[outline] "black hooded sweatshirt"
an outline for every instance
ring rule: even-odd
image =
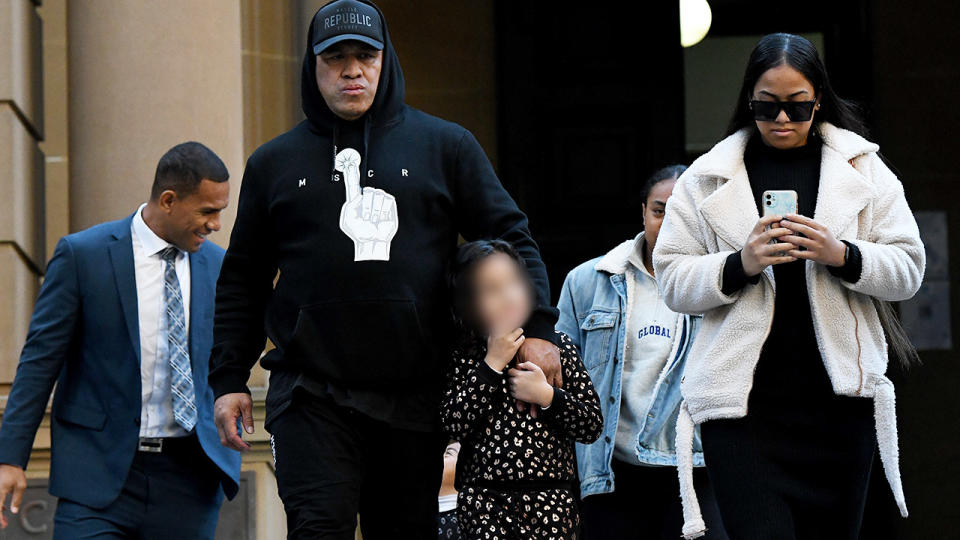
[[[258,148],[248,159],[243,176],[236,219],[217,285],[213,347],[209,382],[216,396],[249,391],[246,385],[251,369],[262,353],[267,336],[275,346],[261,361],[271,373],[267,402],[267,425],[289,404],[297,387],[403,429],[435,430],[453,329],[445,275],[459,239],[498,238],[511,242],[524,258],[537,290],[538,307],[524,328],[526,335],[555,341],[556,309],[551,307],[546,271],[524,215],[500,183],[475,136],[462,127],[404,105],[404,78],[384,22],[385,44],[378,90],[370,110],[358,120],[349,123],[333,115],[316,86],[315,57],[309,44],[304,57],[301,83],[302,105],[307,120]],[[398,226],[389,248],[389,260],[355,260],[354,242],[340,228],[341,210],[347,198],[343,177],[333,167],[336,152],[352,146],[360,155],[360,186],[380,189],[395,197]]]

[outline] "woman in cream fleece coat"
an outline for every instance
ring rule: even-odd
[[[823,384],[842,400],[872,399],[876,438],[885,474],[903,517],[908,516],[900,476],[893,384],[886,378],[888,351],[877,301],[899,301],[911,298],[920,286],[925,266],[924,249],[900,182],[879,157],[877,145],[828,121],[850,115],[845,103],[834,95],[813,45],[798,36],[779,34],[763,38],[752,55],[734,125],[748,113],[750,119],[693,164],[676,184],[653,257],[656,273],[666,304],[675,311],[703,315],[702,327],[689,353],[681,388],[684,400],[677,428],[678,466],[684,510],[684,537],[696,538],[705,531],[692,481],[691,445],[694,425],[747,417],[759,358],[775,364],[779,350],[790,349],[792,343],[766,343],[773,324],[777,290],[775,270],[788,261],[804,275],[813,334],[829,383]],[[818,148],[819,182],[807,204],[814,205],[813,221],[796,216],[778,223],[760,220],[754,179],[748,176],[750,147],[760,156],[770,154],[776,172],[782,151],[776,142],[799,133],[807,144],[805,129]],[[780,537],[821,537],[826,533],[809,534],[816,516],[798,516],[791,504],[759,471],[758,478],[740,477],[743,483],[771,489],[773,498],[761,503],[739,537],[735,529],[738,516],[729,516],[724,507],[722,479],[713,478],[712,461],[729,457],[711,455],[707,430],[703,427],[705,460],[715,486],[722,516],[731,538]],[[816,449],[837,444],[839,440],[804,440],[798,432],[791,459],[816,459]],[[814,90],[807,97],[781,96],[768,88],[784,87],[797,74]],[[768,119],[756,101],[795,101],[808,98],[812,111],[782,106]],[[832,247],[840,239],[846,250],[834,266],[813,260],[828,256],[817,252],[814,239]],[[768,447],[762,427],[756,436],[762,442],[745,441],[740,453],[758,452],[743,459],[764,461]],[[832,532],[829,537],[856,537],[866,488],[865,481],[849,530]],[[736,273],[726,266],[743,265],[738,272],[750,282],[733,291],[723,282]],[[789,417],[803,414],[809,403],[802,399],[781,405]],[[814,491],[822,486],[801,486],[799,493],[823,498],[823,505],[840,504]],[[751,243],[762,246],[769,237],[782,244],[763,251]],[[767,263],[748,257],[748,249],[765,253]],[[816,420],[824,424],[834,421],[829,413]],[[858,258],[859,274],[847,271]],[[776,523],[763,530],[763,516]],[[874,453],[872,441],[861,463]],[[810,241],[798,239],[797,232],[805,232]],[[796,449],[815,449],[798,457]],[[776,464],[790,469],[792,460]],[[797,222],[818,226],[803,229]],[[766,223],[775,229],[763,234]],[[751,276],[748,265],[760,272]],[[782,380],[785,390],[792,381]]]

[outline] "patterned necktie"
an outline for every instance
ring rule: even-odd
[[[165,261],[164,276],[164,292],[163,296],[167,323],[167,347],[171,372],[171,388],[174,420],[187,431],[192,431],[197,420],[194,385],[189,355],[183,303],[180,286],[175,267],[175,263],[179,250],[172,245],[160,252],[161,258]]]

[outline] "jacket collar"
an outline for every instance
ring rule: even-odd
[[[140,356],[139,321],[137,301],[137,294],[133,253],[131,225],[134,215],[132,214],[125,219],[116,222],[116,228],[112,233],[113,239],[108,245],[108,250],[113,268],[113,273],[127,330],[136,355],[139,362]]]
[[[627,240],[615,247],[602,257],[594,266],[595,270],[606,272],[612,274],[624,274],[630,264],[629,259],[631,254],[642,246],[643,231],[633,239]]]
[[[753,132],[753,128],[744,128],[723,140],[693,164],[685,175],[716,179],[717,189],[701,202],[698,209],[718,236],[736,249],[741,249],[759,217],[743,158],[745,148]],[[818,197],[813,218],[837,236],[853,220],[874,196],[874,187],[855,167],[854,162],[859,156],[878,151],[879,147],[856,134],[824,122],[819,127],[823,143]]]

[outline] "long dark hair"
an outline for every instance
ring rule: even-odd
[[[764,36],[756,45],[749,58],[736,104],[727,132],[729,136],[745,127],[755,127],[755,120],[748,104],[757,81],[767,70],[786,64],[800,72],[813,86],[820,101],[820,110],[816,112],[814,130],[818,130],[820,123],[827,122],[866,137],[868,132],[860,107],[854,103],[838,96],[832,86],[826,69],[815,46],[804,37],[787,33],[777,33]],[[891,303],[872,297],[880,321],[891,348],[903,367],[907,368],[919,362],[919,357],[916,349],[907,336]]]
[[[526,280],[529,293],[532,299],[534,292],[533,282],[527,271],[525,261],[510,243],[499,239],[483,239],[464,243],[460,245],[449,267],[447,280],[452,302],[452,315],[458,329],[458,339],[454,342],[469,355],[478,345],[485,345],[484,331],[476,315],[473,285],[473,273],[478,263],[490,256],[499,253],[509,256],[518,266]]]
[[[745,127],[755,126],[755,120],[748,104],[758,79],[768,70],[786,64],[800,72],[812,85],[820,101],[820,109],[815,116],[814,130],[822,122],[828,122],[839,127],[867,137],[867,129],[859,106],[838,96],[831,85],[825,66],[814,44],[802,36],[786,33],[777,33],[763,36],[750,54],[732,118],[727,129],[728,136]]]

